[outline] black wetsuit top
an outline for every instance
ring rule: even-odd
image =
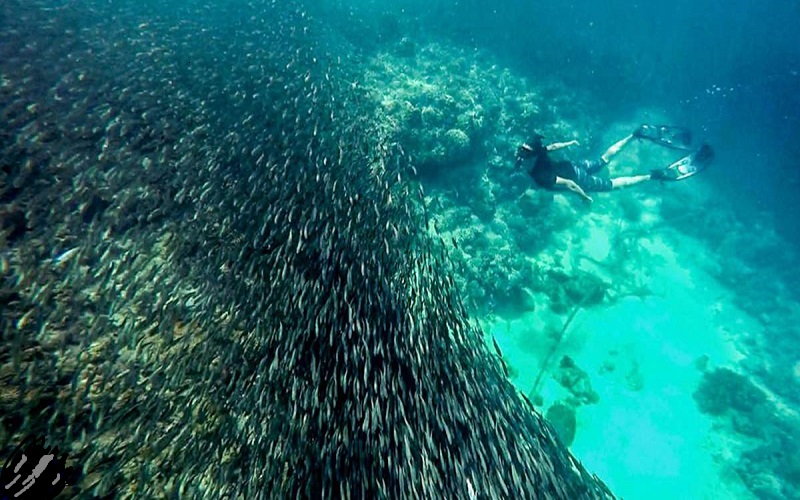
[[[601,169],[606,163],[601,159],[593,160],[586,160],[578,163],[567,161],[554,161],[545,153],[537,156],[529,173],[537,184],[546,189],[556,189],[556,177],[573,180],[586,191],[609,191],[613,188],[610,180],[593,175]]]
[[[556,185],[556,176],[577,181],[574,170],[571,163],[567,161],[554,161],[545,153],[537,156],[533,165],[529,173],[537,184],[546,189],[554,189]]]

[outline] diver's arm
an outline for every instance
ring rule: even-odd
[[[577,183],[570,179],[567,179],[556,176],[556,184],[569,190],[577,194],[585,200],[589,202],[593,201],[591,197],[586,194],[586,193]]]
[[[571,141],[565,142],[561,142],[553,143],[547,146],[546,147],[547,151],[552,151],[560,149],[574,145],[579,145],[579,143],[576,139]]]

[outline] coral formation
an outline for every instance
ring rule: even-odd
[[[713,415],[722,415],[730,410],[746,415],[752,415],[757,408],[766,402],[766,396],[762,390],[757,387],[746,377],[728,368],[717,368],[704,373],[698,389],[692,394],[701,411]]]
[[[555,312],[566,313],[576,306],[587,307],[598,304],[605,298],[608,286],[602,279],[590,273],[583,271],[575,271],[571,275],[559,269],[549,269],[546,274],[545,281],[545,289],[550,298],[550,306]]]
[[[749,439],[750,447],[741,454],[735,468],[749,489],[760,498],[800,498],[800,491],[796,486],[800,478],[800,461],[796,452],[800,442],[800,423],[796,416],[788,417],[772,403],[763,389],[756,386],[751,379],[726,367],[705,371],[694,397],[701,411],[729,424],[733,431]]]
[[[576,411],[573,406],[563,402],[556,402],[549,407],[545,415],[546,419],[554,428],[562,441],[566,446],[570,446],[573,442],[576,434],[577,421],[576,416]]]
[[[561,385],[568,390],[575,399],[577,404],[594,404],[600,401],[599,395],[595,392],[593,388],[587,372],[577,366],[574,360],[568,356],[563,356],[559,364],[558,368],[553,374],[553,378]]]
[[[420,45],[407,37],[400,40],[393,52],[385,52],[378,55],[365,76],[365,85],[371,89],[375,100],[380,103],[387,121],[391,123],[398,140],[412,157],[421,175],[435,175],[440,168],[458,168],[479,160],[498,150],[504,155],[511,156],[518,142],[535,127],[559,137],[574,137],[573,127],[558,121],[558,110],[571,108],[567,105],[574,95],[566,95],[553,87],[531,90],[531,84],[510,71],[458,49],[434,43]],[[413,65],[407,62],[413,57]]]

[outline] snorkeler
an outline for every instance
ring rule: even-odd
[[[691,139],[687,130],[675,127],[643,125],[633,133],[615,143],[598,159],[579,162],[565,161],[554,161],[549,156],[548,152],[579,144],[576,140],[545,145],[541,134],[534,134],[530,140],[518,148],[516,163],[517,167],[530,160],[533,164],[529,172],[537,184],[545,189],[554,190],[566,189],[574,192],[588,202],[593,200],[586,192],[604,192],[619,188],[636,185],[649,180],[680,180],[695,174],[707,166],[713,157],[713,152],[709,146],[705,144],[698,150],[665,168],[652,170],[649,174],[616,177],[609,179],[594,175],[608,164],[611,158],[634,138],[646,139],[661,145],[681,150],[690,150],[688,144]]]

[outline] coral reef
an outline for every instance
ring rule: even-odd
[[[766,402],[766,396],[763,391],[754,385],[747,377],[728,368],[717,368],[704,373],[698,389],[692,394],[702,412],[713,415],[722,415],[730,410],[747,415],[752,415],[755,410]]]
[[[796,415],[788,414],[776,406],[765,391],[757,386],[746,376],[727,368],[718,368],[705,371],[694,397],[701,411],[713,415],[718,421],[728,424],[734,432],[747,438],[749,446],[738,458],[735,468],[749,489],[759,498],[800,498],[800,490],[796,486],[800,480],[800,462],[796,451],[800,445],[800,422]]]
[[[546,412],[545,417],[549,423],[553,426],[565,446],[569,446],[573,443],[576,433],[577,422],[575,409],[572,405],[562,402],[556,402],[549,407]]]
[[[553,374],[553,378],[566,389],[567,389],[575,400],[576,404],[594,404],[600,401],[599,396],[592,386],[588,373],[576,365],[575,361],[570,356],[563,356],[557,369]]]
[[[797,452],[800,442],[800,423],[796,418],[789,421],[778,419],[773,416],[764,419],[761,424],[765,429],[765,438],[759,440],[756,446],[742,453],[735,468],[747,486],[758,498],[773,499],[791,499],[800,498],[800,456]]]
[[[552,243],[553,236],[574,226],[577,220],[575,209],[563,199],[555,197],[549,192],[536,192],[529,195],[523,196],[518,199],[513,214],[509,210],[506,214],[505,220],[512,237],[522,251],[534,255]]]
[[[561,313],[568,313],[574,306],[587,307],[599,304],[604,298],[608,289],[608,284],[598,277],[585,271],[575,271],[569,274],[559,269],[549,269],[545,275],[545,289],[550,298],[550,307],[555,311]]]
[[[497,152],[510,159],[515,148],[534,127],[560,138],[571,138],[577,135],[573,127],[559,120],[560,111],[573,109],[575,96],[563,92],[552,84],[533,91],[531,83],[515,75],[508,68],[501,68],[486,57],[466,54],[463,50],[435,43],[417,44],[409,38],[402,38],[394,50],[381,53],[375,57],[364,78],[364,85],[371,90],[373,97],[382,107],[385,119],[392,124],[398,140],[412,157],[422,176],[436,176],[441,168],[458,168]]]
[[[534,128],[555,139],[570,139],[590,128],[589,114],[573,113],[578,108],[591,108],[588,100],[574,93],[567,93],[550,81],[530,82],[517,76],[485,55],[434,43],[420,44],[414,49],[413,62],[391,50],[376,53],[362,83],[378,105],[384,122],[411,160],[430,194],[427,198],[437,233],[446,241],[454,243],[449,252],[457,270],[456,279],[474,310],[513,316],[535,309],[543,297],[555,311],[566,312],[573,303],[583,300],[575,294],[590,293],[584,305],[598,304],[600,289],[579,273],[572,274],[562,282],[546,274],[550,268],[558,269],[557,259],[539,255],[546,250],[552,251],[554,244],[565,249],[565,240],[555,237],[573,228],[579,219],[576,207],[568,198],[541,191],[523,192],[533,183],[524,172],[513,169],[514,150]],[[538,259],[534,268],[531,258]]]

